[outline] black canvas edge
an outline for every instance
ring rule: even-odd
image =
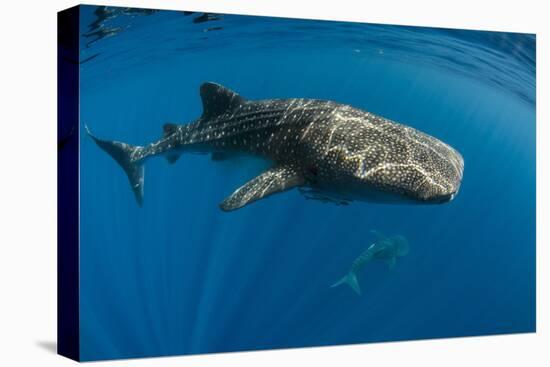
[[[57,180],[57,234],[58,238],[57,247],[57,354],[79,361],[80,357],[79,289],[79,104],[79,33],[80,7],[76,6],[57,13],[58,36],[57,41],[57,110],[58,116],[57,125],[58,135]]]

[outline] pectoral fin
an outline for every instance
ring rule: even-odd
[[[390,270],[393,270],[394,266],[395,268],[396,259],[397,258],[393,257],[387,260],[388,269]]]
[[[304,180],[302,176],[294,167],[288,166],[276,166],[264,172],[236,190],[232,195],[227,198],[220,204],[220,208],[225,211],[231,211],[242,207],[250,203],[275,193],[282,192],[292,188],[303,184]]]

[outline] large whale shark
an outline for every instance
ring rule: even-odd
[[[216,83],[207,82],[201,85],[200,92],[203,105],[203,114],[192,123],[182,125],[164,124],[162,138],[145,146],[135,146],[121,142],[104,140],[95,136],[86,128],[87,132],[99,146],[116,160],[126,173],[139,205],[143,203],[144,164],[149,157],[164,156],[171,163],[175,163],[182,153],[211,153],[214,160],[237,154],[248,154],[268,159],[274,163],[271,167],[236,190],[219,205],[223,211],[235,210],[262,198],[297,187],[307,192],[311,197],[343,203],[355,200],[374,202],[417,203],[443,203],[452,200],[458,192],[462,179],[464,163],[460,154],[453,148],[437,139],[415,129],[350,106],[325,100],[295,98],[291,99],[247,100],[236,93]]]
[[[357,278],[357,273],[368,263],[375,260],[386,262],[390,270],[394,267],[397,258],[407,255],[409,251],[409,245],[407,239],[403,236],[399,235],[388,237],[377,231],[372,230],[371,232],[376,236],[376,240],[354,260],[348,273],[337,282],[330,286],[332,287],[336,287],[342,284],[347,284],[359,295],[361,295],[361,290]]]

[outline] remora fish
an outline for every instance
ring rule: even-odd
[[[387,237],[377,231],[371,231],[377,238],[375,242],[373,243],[355,259],[348,273],[337,282],[330,286],[335,287],[345,283],[349,285],[358,295],[361,295],[361,290],[357,278],[357,273],[368,263],[374,260],[378,260],[385,261],[388,265],[390,269],[393,269],[397,257],[405,256],[409,251],[409,244],[405,237],[400,235],[389,237]]]
[[[312,191],[316,197],[325,201],[333,198],[340,203],[355,200],[378,202],[442,203],[452,200],[459,190],[463,173],[463,159],[457,151],[448,145],[422,132],[356,108],[331,101],[310,99],[295,99],[247,100],[236,93],[218,84],[208,82],[199,87],[204,110],[201,117],[192,123],[184,125],[165,124],[162,138],[146,146],[133,146],[125,143],[100,139],[91,134],[86,126],[88,133],[101,148],[114,158],[127,174],[138,204],[143,205],[144,161],[155,156],[165,156],[170,163],[174,163],[182,153],[210,153],[217,159],[233,154],[248,154],[270,159],[274,165],[239,188],[219,205],[223,211],[235,210],[267,196],[297,187]]]

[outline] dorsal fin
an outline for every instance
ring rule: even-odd
[[[200,90],[200,94],[203,105],[203,110],[202,119],[206,120],[214,118],[225,113],[228,113],[232,111],[237,107],[241,105],[246,101],[238,94],[218,84],[210,82],[206,82],[201,85]]]
[[[177,129],[177,124],[167,123],[163,125],[163,133],[162,137],[164,138],[173,134]]]

